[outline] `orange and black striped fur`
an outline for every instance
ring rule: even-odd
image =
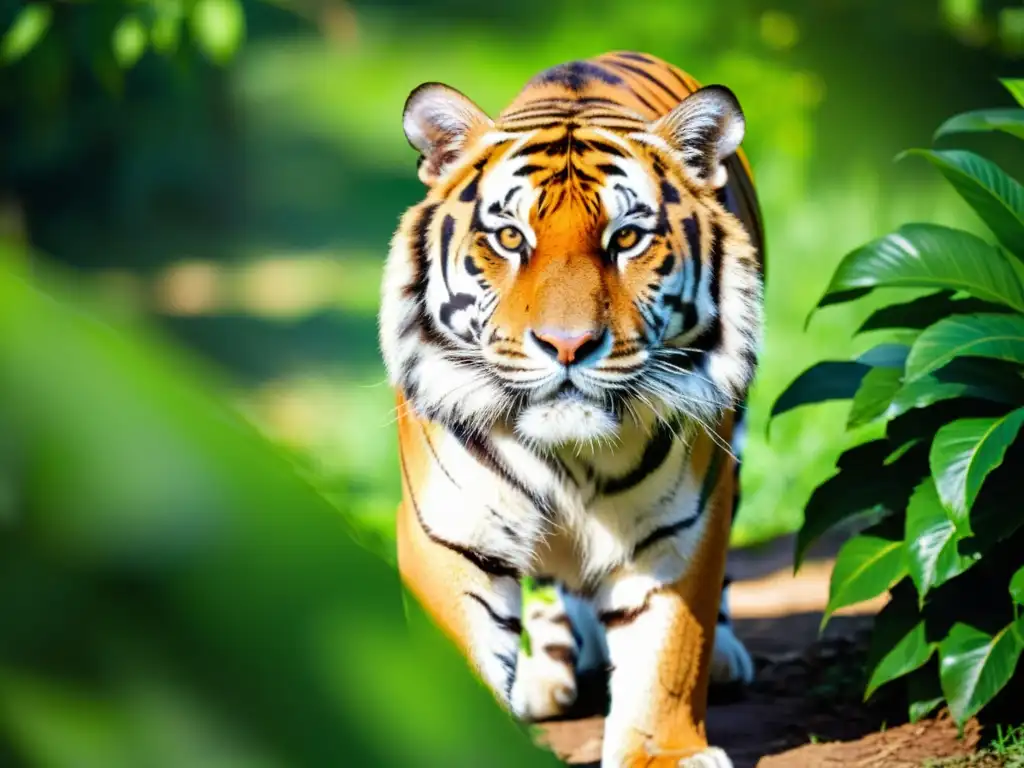
[[[589,662],[611,666],[602,766],[731,766],[726,753],[707,744],[705,715],[708,680],[749,680],[753,670],[748,654],[729,629],[723,587],[743,406],[755,369],[762,328],[763,267],[760,213],[748,165],[741,152],[745,117],[733,93],[721,86],[702,87],[682,71],[652,56],[622,51],[554,67],[536,76],[502,114],[492,120],[461,92],[427,83],[410,94],[404,113],[405,134],[419,153],[426,198],[406,212],[394,238],[385,272],[380,327],[382,351],[397,394],[403,495],[397,522],[400,569],[407,584],[506,705],[522,719],[544,719],[562,712],[576,697],[575,671]],[[520,582],[524,574],[558,583],[558,599],[522,610]],[[520,650],[519,634],[527,627],[534,652]]]

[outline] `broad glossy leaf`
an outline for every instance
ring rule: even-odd
[[[893,450],[891,441],[879,439],[856,446],[844,452],[837,462],[838,472],[816,488],[805,506],[803,524],[797,533],[793,570],[798,570],[810,546],[823,534],[834,526],[851,518],[885,510],[903,510],[912,491],[927,471],[927,452],[923,446],[909,449],[901,456],[890,463],[885,463]]]
[[[890,651],[873,670],[865,692],[865,701],[876,690],[886,683],[910,673],[924,665],[931,657],[937,647],[937,643],[931,643],[926,640],[925,621],[920,621],[906,634],[895,643]]]
[[[1020,605],[1024,605],[1024,567],[1021,567],[1012,577],[1009,589],[1013,600]]]
[[[993,162],[975,153],[964,150],[928,150],[914,149],[903,154],[923,157],[936,167],[1006,247],[1017,256],[1024,258],[1024,187]]]
[[[910,347],[916,337],[908,343],[886,343],[880,344],[864,352],[857,358],[857,362],[875,367],[895,368],[902,371],[905,367],[906,360],[909,354]]]
[[[976,314],[949,317],[924,330],[914,343],[907,360],[906,373],[908,381],[913,381],[941,368],[957,357],[977,357],[990,358],[1024,364],[1024,317],[999,314]]]
[[[822,361],[802,372],[780,395],[772,407],[771,418],[803,405],[819,403],[832,400],[848,399],[853,397],[865,375],[871,370],[871,365],[852,361]]]
[[[975,397],[993,399],[1002,397],[998,391],[972,385],[955,382],[942,382],[930,376],[904,384],[893,397],[885,413],[886,418],[891,419],[906,413],[915,408],[924,408],[944,400],[948,400],[963,397]]]
[[[915,723],[931,714],[944,700],[940,686],[937,663],[930,663],[908,677],[908,715],[911,723]]]
[[[937,646],[927,641],[924,620],[916,606],[916,596],[912,586],[904,582],[894,587],[890,600],[882,609],[875,618],[867,664],[870,676],[864,695],[865,702],[882,685],[915,671],[928,662]]]
[[[952,134],[1001,131],[1020,138],[1024,138],[1024,109],[1011,107],[977,110],[954,116],[943,123],[934,133],[933,140]]]
[[[1024,106],[1024,79],[1016,78],[1001,78],[1000,81],[1017,101],[1022,106]]]
[[[1000,251],[980,238],[965,231],[929,223],[910,223],[847,254],[836,269],[831,282],[817,306],[822,307],[854,298],[876,288],[888,287],[911,288],[936,288],[963,291],[979,299],[1005,305],[1024,312],[1024,290],[1011,264]]]
[[[952,314],[967,314],[985,312],[999,312],[1003,309],[1000,305],[970,298],[954,299],[956,291],[944,290],[905,302],[888,305],[875,311],[861,324],[856,333],[895,328],[921,330]]]
[[[1020,408],[1000,418],[966,419],[957,420],[941,428],[932,443],[929,460],[932,473],[943,505],[961,530],[967,530],[969,512],[987,475],[1001,464],[1009,447],[1015,440],[1024,422],[1024,408]]]
[[[959,543],[967,531],[961,533],[949,518],[939,498],[933,478],[928,478],[915,491],[908,504],[905,523],[906,529],[907,562],[909,571],[918,593],[919,604],[923,605],[928,592],[967,570],[979,558],[960,555],[958,548]]]
[[[830,583],[830,596],[822,621],[823,628],[833,613],[840,608],[869,600],[881,594],[907,574],[905,554],[902,540],[885,538],[865,532],[845,542],[837,555]]]
[[[994,635],[962,623],[955,624],[940,645],[940,676],[942,689],[954,720],[960,725],[979,712],[1011,679],[1024,645],[1021,634],[1024,629],[1024,618],[1008,625]]]
[[[26,4],[17,14],[12,24],[0,42],[0,63],[11,63],[25,56],[44,36],[52,21],[53,9],[49,4],[35,2]]]
[[[846,427],[852,429],[868,423],[885,414],[902,384],[902,370],[897,368],[879,367],[869,371],[862,381],[854,397]]]

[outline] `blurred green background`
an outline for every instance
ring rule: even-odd
[[[168,627],[199,680],[218,668],[226,679],[209,685],[262,722],[284,697],[267,660],[306,658],[283,643],[252,643],[256,635],[311,620],[303,600],[367,607],[398,600],[390,569],[362,583],[358,573],[380,561],[349,545],[351,533],[373,553],[390,560],[392,514],[400,494],[392,400],[378,353],[375,321],[381,269],[397,218],[423,193],[399,119],[406,95],[422,81],[448,82],[494,115],[539,69],[612,49],[637,49],[667,58],[705,83],[724,82],[736,92],[747,115],[746,145],[764,208],[768,258],[767,340],[753,398],[735,545],[759,543],[797,528],[804,502],[848,442],[842,402],[787,415],[765,435],[769,405],[795,374],[822,357],[847,357],[854,327],[873,304],[824,310],[805,331],[804,322],[839,259],[850,249],[909,220],[927,220],[984,231],[969,209],[924,163],[892,161],[899,150],[930,144],[933,128],[956,111],[1010,104],[997,78],[1024,73],[1024,3],[975,0],[736,0],[619,2],[424,0],[420,2],[309,0],[77,0],[33,5],[7,0],[0,5],[0,276],[5,284],[0,327],[0,473],[0,643],[0,712],[18,744],[53,745],[54,733],[73,734],[70,758],[45,754],[37,765],[264,765],[239,747],[219,745],[185,757],[147,740],[143,762],[82,761],[81,744],[116,743],[117,717],[22,676],[25,667],[61,669],[82,655],[85,674],[152,682],[147,654]],[[290,764],[347,764],[317,740],[335,709],[305,702],[326,719],[305,723],[296,710],[279,727],[281,744],[304,745]],[[206,732],[190,719],[197,710],[162,683],[118,690],[152,719]],[[348,628],[348,673],[359,674],[368,642],[384,660],[391,613],[376,631],[361,622]],[[1019,175],[1022,159],[998,137],[987,139],[988,155]],[[139,344],[138,360],[103,333],[108,322]],[[209,661],[234,657],[235,643],[246,648],[231,671]],[[424,678],[421,710],[439,692]],[[291,668],[297,692],[314,678]],[[391,764],[381,751],[357,764]],[[61,297],[53,307],[31,282]],[[151,617],[140,606],[153,604],[166,613]],[[394,691],[411,680],[394,672]],[[213,557],[223,545],[236,559]]]

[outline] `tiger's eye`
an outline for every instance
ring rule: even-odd
[[[523,234],[515,227],[508,226],[501,229],[498,233],[498,241],[502,247],[510,251],[517,251],[522,247],[524,240]]]
[[[636,245],[639,240],[639,231],[634,227],[628,226],[620,229],[616,232],[613,239],[613,243],[615,250],[620,251],[628,250]]]

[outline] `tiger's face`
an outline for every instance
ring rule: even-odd
[[[720,162],[737,148],[743,136],[743,117],[733,95],[724,88],[705,88],[690,96],[667,116],[627,132],[568,121],[527,131],[513,131],[493,122],[460,93],[432,83],[414,91],[406,106],[404,130],[421,155],[420,176],[428,186],[427,198],[407,212],[394,239],[385,275],[381,319],[381,344],[392,381],[424,416],[482,430],[502,421],[531,442],[548,446],[617,438],[626,420],[645,425],[657,420],[689,420],[710,426],[750,385],[761,331],[761,280],[748,234],[716,197],[726,174]]]

